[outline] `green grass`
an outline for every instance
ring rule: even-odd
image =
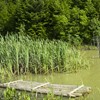
[[[63,95],[59,96],[53,95],[55,94],[51,92],[47,94],[41,94],[33,92],[19,91],[16,90],[12,88],[8,88],[4,90],[2,90],[0,97],[1,95],[1,100],[88,100],[84,98],[86,97],[83,96],[75,98],[65,97],[61,96]]]
[[[63,97],[62,96],[56,96],[53,93],[44,94],[44,95],[43,94],[37,94],[38,93],[30,92],[30,93],[25,91],[18,91],[12,88],[7,88],[8,89],[2,90],[2,92],[0,91],[1,92],[1,95],[0,96],[1,96],[1,99],[0,100],[63,100]],[[2,96],[1,96],[2,95]],[[67,100],[68,100],[68,99]]]
[[[17,74],[29,72],[38,74],[39,73],[45,73],[45,74],[53,72],[62,72],[66,71],[69,72],[76,71],[82,68],[86,68],[88,66],[88,62],[84,59],[82,54],[76,49],[75,48],[70,46],[68,43],[58,40],[57,41],[55,40],[52,41],[48,40],[42,40],[36,39],[38,40],[32,40],[31,38],[23,36],[16,36],[12,35],[14,36],[6,36],[4,39],[1,35],[0,40],[0,67],[1,69],[4,68],[10,72],[11,73],[17,73]]]

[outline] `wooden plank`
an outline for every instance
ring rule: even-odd
[[[65,91],[61,90],[63,91],[56,90],[44,89],[46,88],[40,89],[40,88],[36,90],[36,93],[46,94],[51,93],[58,96],[69,97],[78,97],[82,96],[82,93],[72,93],[74,94],[69,96],[68,92],[69,93],[70,92]]]
[[[9,85],[13,83],[19,82],[20,81],[24,81],[22,80],[18,80],[16,81],[9,82],[7,83],[2,83],[5,85]]]
[[[46,94],[50,93],[54,93],[54,95],[60,95],[68,97],[78,97],[84,95],[85,93],[89,93],[90,91],[90,87],[87,87],[83,85],[79,86],[75,85],[67,85],[53,84],[48,83],[50,82],[45,83],[41,83],[35,82],[25,81],[19,80],[17,81],[10,82],[8,83],[0,84],[1,89],[2,88],[8,88],[6,87],[16,88],[14,89],[22,91],[26,91],[33,92],[31,91],[38,93]]]
[[[36,89],[44,86],[50,84],[49,82],[42,84],[31,89],[34,90]]]
[[[76,88],[70,92],[69,91],[69,96],[74,95],[72,94],[83,87],[85,86],[83,85],[79,86],[78,88]]]

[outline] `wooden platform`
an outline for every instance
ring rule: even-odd
[[[0,84],[0,88],[5,88],[9,87],[14,88],[17,90],[19,90],[33,92],[45,94],[52,93],[56,95],[60,95],[68,97],[79,97],[85,94],[90,93],[91,89],[90,87],[87,87],[83,85],[79,86],[75,85],[67,85],[53,84],[48,83],[50,82],[44,83],[33,82],[29,81],[18,80],[16,81],[11,82],[7,83],[4,83]]]

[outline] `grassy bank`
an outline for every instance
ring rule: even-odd
[[[84,59],[82,54],[80,54],[80,52],[73,47],[72,47],[67,43],[62,41],[58,41],[52,40],[54,41],[46,40],[31,40],[31,38],[23,36],[16,36],[12,35],[14,36],[6,36],[4,39],[1,35],[0,40],[0,70],[5,69],[11,73],[13,73],[17,74],[29,72],[34,73],[43,73],[58,72],[63,72],[65,71],[70,72],[79,70],[81,68],[85,68],[89,65],[88,64],[85,59]]]

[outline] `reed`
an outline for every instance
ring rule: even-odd
[[[84,58],[83,60],[83,55],[81,55],[80,51],[71,46],[67,43],[59,40],[52,40],[54,41],[46,40],[41,40],[39,39],[33,40],[29,37],[13,35],[14,36],[6,36],[4,39],[1,35],[0,40],[0,68],[4,68],[8,69],[11,73],[17,73],[17,74],[29,72],[38,74],[39,73],[44,73],[46,74],[52,72],[57,72],[72,71],[76,71],[81,68],[85,68],[88,67],[88,64]]]

